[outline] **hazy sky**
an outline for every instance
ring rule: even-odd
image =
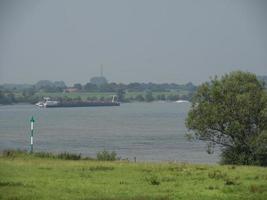
[[[103,64],[104,74],[109,81],[120,82],[169,82],[184,83],[189,82],[198,83],[208,80],[210,76],[219,75],[235,70],[241,70],[253,72],[259,75],[267,75],[267,1],[249,0],[130,0],[16,0],[0,0],[0,83],[34,83],[41,79],[56,80],[63,80],[68,84],[88,82],[92,76],[100,75],[100,65]]]

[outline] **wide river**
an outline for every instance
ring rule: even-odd
[[[191,142],[186,139],[185,134],[187,130],[184,124],[187,113],[190,107],[190,103],[174,103],[156,102],[154,103],[134,103],[122,104],[118,107],[97,107],[75,108],[39,108],[33,105],[22,105],[0,106],[0,150],[7,149],[29,149],[30,123],[31,116],[35,117],[34,142],[34,150],[38,151],[83,153],[82,155],[95,157],[97,152],[105,150],[112,151],[116,151],[119,157],[131,160],[136,157],[138,161],[173,161],[203,163],[215,163],[219,160],[217,154],[210,155],[206,153],[206,147],[204,143],[200,142]]]

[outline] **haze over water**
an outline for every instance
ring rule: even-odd
[[[190,103],[171,103],[156,102],[152,103],[137,103],[123,104],[118,107],[98,107],[76,108],[51,108],[41,109],[32,105],[22,105],[0,106],[0,149],[12,148],[29,149],[29,120],[32,115],[35,117],[34,150],[38,151],[61,152],[66,151],[95,157],[97,152],[104,150],[112,151],[116,151],[119,157],[132,159],[137,156],[137,161],[181,161],[203,163],[213,163],[217,161],[217,155],[210,155],[205,152],[205,144],[198,142],[190,142],[185,138],[186,129],[184,123],[185,118],[190,107]]]

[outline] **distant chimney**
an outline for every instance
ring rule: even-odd
[[[103,77],[103,64],[101,64],[100,69],[100,76]]]

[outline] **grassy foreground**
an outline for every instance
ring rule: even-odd
[[[52,158],[42,158],[24,153],[11,156],[0,156],[0,199],[23,199],[27,200],[34,199],[75,199],[84,200],[88,199],[115,200],[144,200],[149,199],[156,200],[181,199],[194,200],[201,199],[206,200],[229,199],[248,199],[263,200],[267,199],[267,168],[259,167],[237,166],[199,165],[182,163],[178,164],[172,163],[132,163],[120,161],[111,162],[88,160],[79,160],[75,161]]]

